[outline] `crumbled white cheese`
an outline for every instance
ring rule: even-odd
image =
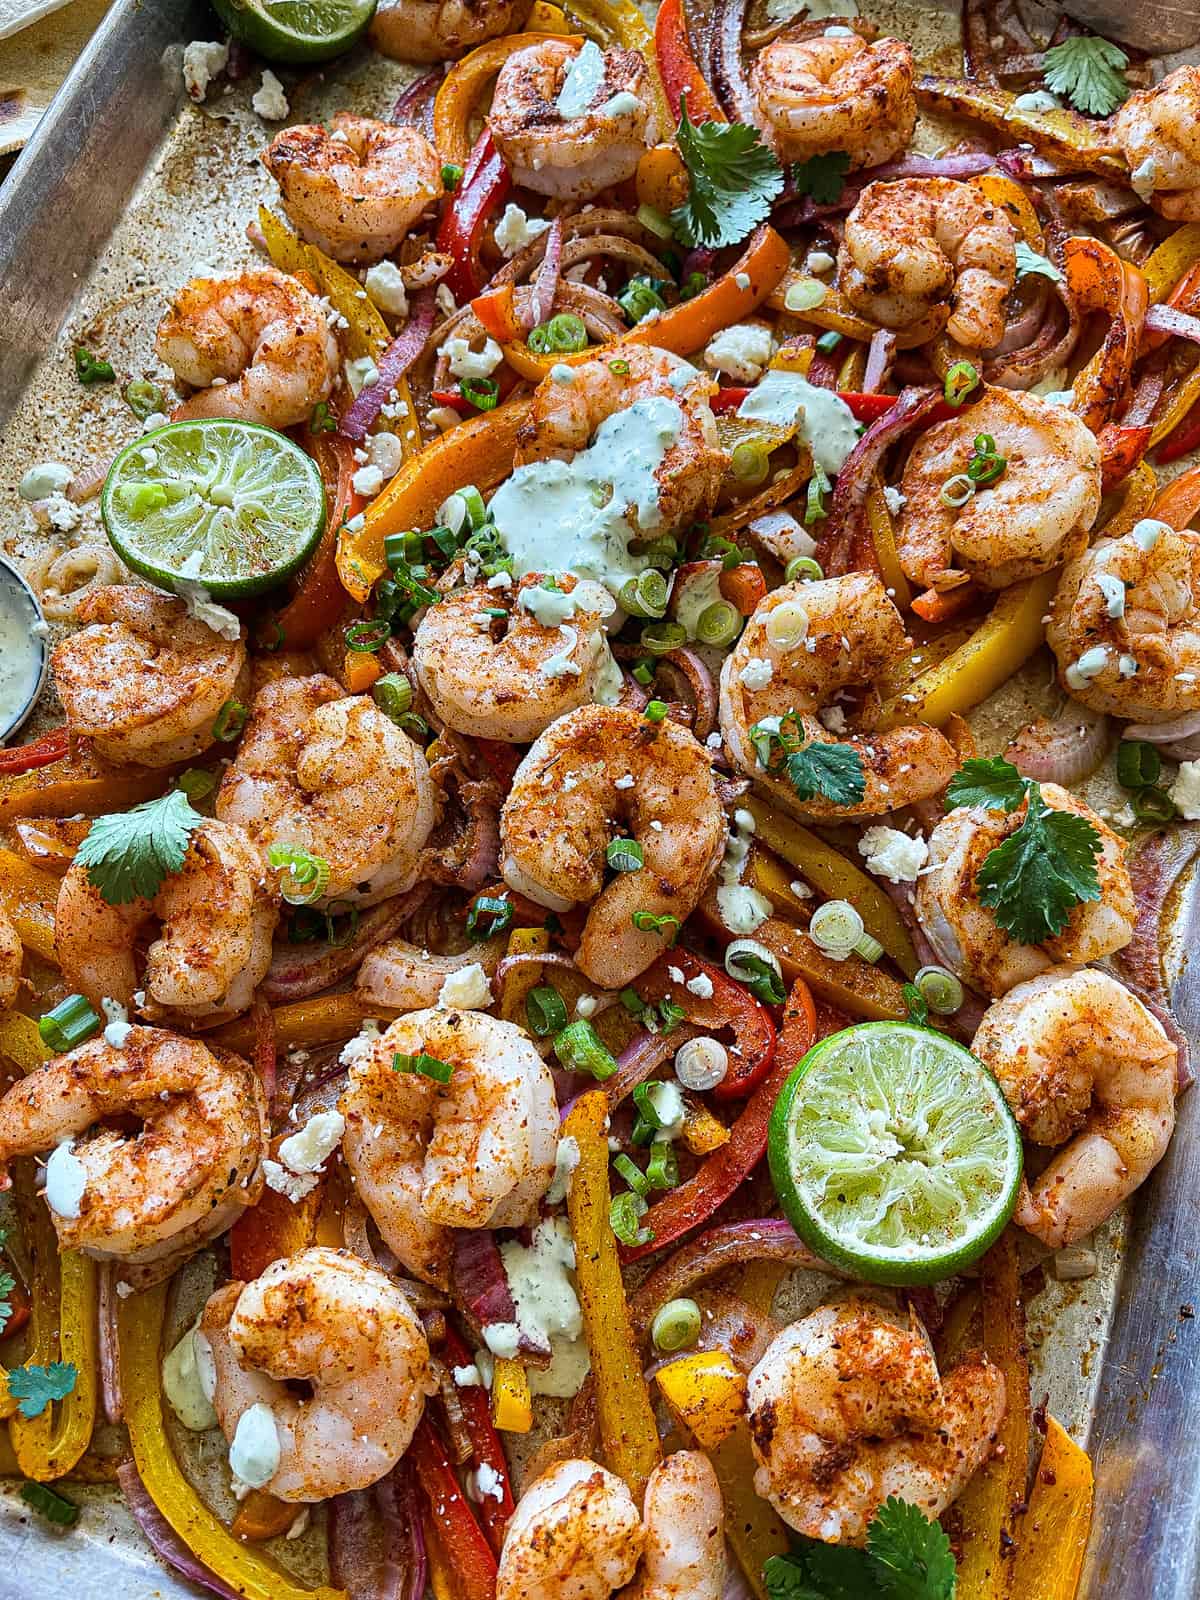
[[[471,1010],[484,1008],[492,1003],[493,997],[488,977],[481,963],[475,962],[449,973],[442,985],[438,998],[438,1007]]]
[[[865,830],[857,846],[869,870],[895,883],[915,881],[928,859],[928,846],[924,838],[910,836],[896,829],[880,824]]]
[[[555,1167],[551,1183],[544,1197],[547,1204],[553,1205],[563,1201],[569,1193],[572,1175],[578,1166],[581,1156],[577,1140],[571,1135],[559,1140],[556,1148]]]
[[[279,1158],[292,1173],[305,1174],[316,1172],[334,1151],[342,1139],[345,1129],[345,1118],[335,1110],[316,1112],[302,1128],[280,1143]]]
[[[455,1385],[460,1388],[477,1387],[482,1387],[482,1379],[478,1366],[473,1363],[465,1366],[456,1366],[452,1368],[452,1375]]]
[[[484,1339],[491,1354],[504,1359],[515,1359],[521,1347],[521,1330],[517,1323],[513,1322],[489,1323],[483,1329]]]
[[[772,356],[771,330],[763,324],[743,323],[722,330],[706,345],[702,360],[711,371],[723,373],[740,382],[750,384],[757,382]]]
[[[741,669],[739,673],[739,679],[745,686],[753,691],[765,689],[771,683],[774,673],[773,663],[768,659],[751,657]]]
[[[290,108],[281,82],[273,72],[266,68],[263,73],[260,86],[252,98],[251,103],[253,110],[266,121],[282,121],[288,117]]]
[[[101,1001],[101,1010],[108,1021],[103,1034],[106,1043],[116,1049],[123,1049],[132,1030],[132,1026],[128,1020],[128,1012],[124,1005],[105,996]]]
[[[506,257],[512,257],[546,231],[551,223],[542,219],[528,218],[520,206],[509,203],[494,231],[496,245]]]
[[[379,1022],[373,1019],[365,1019],[359,1033],[347,1042],[339,1054],[339,1064],[350,1068],[366,1056],[381,1037],[381,1030]]]
[[[479,379],[489,377],[503,361],[503,353],[497,343],[490,337],[486,339],[483,351],[477,352],[473,351],[468,340],[459,336],[446,340],[443,349],[449,360],[449,369],[452,375],[461,379]]]
[[[894,516],[899,515],[907,503],[906,498],[900,490],[890,485],[885,485],[883,489],[884,500],[889,513]]]
[[[1153,195],[1158,174],[1156,162],[1153,157],[1148,157],[1130,172],[1130,185],[1143,201],[1148,203]]]
[[[67,488],[73,476],[72,469],[59,462],[46,461],[28,469],[22,477],[18,487],[19,496],[28,503],[46,499],[55,494],[60,494]]]
[[[47,1161],[45,1171],[45,1198],[48,1206],[56,1215],[74,1221],[79,1217],[87,1180],[86,1169],[74,1152],[69,1138],[55,1147]]]
[[[365,356],[345,361],[345,375],[352,392],[356,397],[364,388],[372,386],[380,380],[377,366],[371,357]]]
[[[1200,820],[1200,761],[1185,761],[1180,764],[1178,772],[1170,790],[1170,794],[1181,816],[1187,820]]]
[[[615,780],[614,786],[617,790],[624,791],[634,788],[635,780],[630,772]]]
[[[712,999],[714,992],[714,986],[710,977],[702,973],[686,982],[685,987],[690,993],[701,999]]]
[[[200,550],[195,548],[181,567],[174,584],[175,593],[186,602],[188,615],[204,624],[220,637],[231,642],[237,641],[241,635],[241,623],[234,613],[212,601],[206,589],[197,580],[203,557]]]
[[[182,70],[186,92],[194,102],[203,102],[210,84],[227,67],[229,50],[226,43],[194,41],[186,46],[183,53]]]
[[[379,309],[398,318],[408,316],[407,296],[402,275],[394,263],[390,261],[382,261],[370,267],[365,276],[364,285],[367,294]]]
[[[317,1175],[308,1173],[302,1174],[293,1173],[279,1162],[267,1157],[262,1163],[264,1177],[267,1187],[282,1195],[295,1205],[315,1189],[320,1181]]]
[[[240,1482],[254,1488],[261,1488],[275,1475],[280,1459],[280,1443],[274,1418],[269,1406],[260,1402],[249,1407],[239,1419],[229,1451],[230,1470]]]
[[[821,275],[832,270],[836,263],[835,257],[825,250],[812,250],[805,260],[805,271],[811,275]]]
[[[380,468],[372,463],[359,468],[354,474],[351,481],[354,492],[366,498],[372,498],[380,492],[385,476]]]
[[[846,731],[847,723],[845,712],[840,706],[833,705],[822,708],[818,714],[820,722],[827,730],[836,734],[840,734]]]
[[[43,502],[46,517],[51,527],[62,533],[72,533],[79,527],[82,517],[80,508],[60,492],[53,492]]]
[[[486,1462],[480,1464],[469,1477],[469,1483],[475,1490],[473,1497],[478,1502],[490,1496],[498,1501],[504,1500],[504,1484],[502,1478],[495,1468]]]

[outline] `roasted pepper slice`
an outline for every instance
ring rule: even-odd
[[[497,1357],[494,1363],[492,1390],[492,1417],[495,1427],[502,1432],[528,1433],[533,1427],[532,1397],[527,1373],[523,1364],[515,1359]]]
[[[1091,1522],[1094,1494],[1093,1466],[1087,1452],[1080,1448],[1053,1417],[1047,1417],[1045,1443],[1026,1511],[1021,1519],[1019,1540],[1013,1565],[1012,1594],[1020,1600],[1075,1600],[1078,1588]]]
[[[429,1418],[425,1416],[418,1425],[409,1452],[439,1542],[452,1573],[453,1592],[462,1600],[494,1600],[497,1571],[496,1557],[462,1490],[446,1449]]]
[[[361,510],[366,501],[354,492],[352,479],[359,469],[352,442],[337,434],[305,432],[303,446],[319,465],[325,487],[327,510],[326,525],[319,546],[301,573],[292,599],[272,618],[273,634],[270,642],[287,649],[306,649],[315,644],[322,633],[338,622],[348,599],[338,577],[336,563],[338,529]]]
[[[43,767],[59,760],[68,753],[70,742],[69,732],[65,725],[51,730],[32,743],[0,750],[0,774],[16,776]]]
[[[747,1385],[745,1375],[726,1351],[701,1351],[684,1356],[659,1368],[654,1378],[675,1421],[689,1429],[704,1450],[712,1450],[732,1433],[745,1411]]]
[[[1069,238],[1064,245],[1065,272],[1069,293],[1083,309],[1101,312],[1111,320],[1101,347],[1075,379],[1073,408],[1095,434],[1123,411],[1131,388],[1133,368],[1139,354],[1149,295],[1147,281],[1140,271],[1097,238]]]
[[[719,967],[686,949],[677,948],[661,958],[635,985],[642,998],[655,1001],[668,997],[693,1021],[708,1029],[730,1027],[737,1041],[726,1078],[710,1092],[715,1100],[743,1099],[767,1076],[776,1050],[776,1029],[767,1008]],[[708,979],[712,997],[700,1000],[686,985],[699,979]],[[682,981],[671,978],[671,967],[683,975]]]
[[[339,993],[293,1002],[274,1008],[273,1015],[278,1049],[306,1048],[347,1038],[358,1032],[365,1018],[381,1016],[381,1008],[377,1006],[366,1007],[353,993]],[[247,1016],[224,1025],[211,1035],[216,1043],[246,1058],[252,1056],[255,1040],[254,1020]]]
[[[511,55],[527,47],[543,43],[554,36],[545,32],[527,31],[487,42],[474,49],[451,67],[437,93],[433,115],[434,143],[442,161],[466,168],[472,148],[469,129],[483,91]],[[465,175],[458,196],[466,186]],[[579,35],[569,35],[577,41]]]
[[[695,124],[706,122],[724,122],[728,120],[695,61],[682,0],[662,0],[655,22],[654,50],[660,76],[673,121],[672,126],[679,122],[681,102],[686,94],[689,118]]]
[[[453,264],[446,282],[459,303],[472,299],[483,287],[484,277],[478,260],[486,223],[506,197],[511,187],[511,176],[507,165],[495,146],[490,132],[486,126],[466,161],[464,175],[456,195],[444,212],[437,238],[438,248],[451,256]]]
[[[477,1513],[493,1550],[499,1555],[508,1521],[515,1508],[507,1460],[492,1417],[492,1407],[486,1390],[475,1385],[458,1390],[458,1398],[473,1451],[475,1466],[485,1465],[492,1470],[494,1484],[501,1488],[499,1498],[493,1493],[481,1495]],[[443,1344],[447,1366],[466,1367],[472,1362],[472,1356],[457,1330],[448,1321]]]

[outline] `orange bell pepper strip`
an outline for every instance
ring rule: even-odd
[[[1104,425],[1098,436],[1101,452],[1102,492],[1108,494],[1133,471],[1143,458],[1150,444],[1153,430],[1149,424],[1127,425],[1110,422]]]
[[[231,1530],[235,1538],[252,1542],[261,1542],[285,1534],[300,1513],[301,1506],[281,1500],[275,1496],[259,1490],[251,1490],[242,1501],[235,1516]]]
[[[375,1005],[367,1006],[352,993],[336,993],[293,1002],[274,1008],[273,1013],[277,1046],[281,1050],[311,1047],[348,1038],[358,1032],[365,1018],[388,1014],[386,1009]],[[223,1025],[209,1036],[222,1047],[248,1059],[252,1056],[255,1044],[255,1026],[251,1017],[246,1016]]]
[[[987,173],[969,179],[971,186],[981,191],[989,202],[1003,211],[1022,238],[1038,254],[1044,253],[1044,241],[1042,229],[1033,206],[1024,189],[1013,178],[997,173]]]
[[[364,507],[365,499],[354,492],[352,481],[358,469],[352,442],[334,433],[314,434],[307,430],[300,443],[320,467],[326,495],[326,525],[319,545],[301,573],[293,596],[261,631],[270,634],[274,648],[307,649],[314,645],[322,633],[336,623],[348,598],[338,578],[336,560],[338,529]]]
[[[596,1391],[597,1412],[603,1453],[608,1467],[623,1478],[640,1506],[649,1477],[661,1456],[658,1433],[629,1312],[615,1237],[611,1229],[607,1098],[601,1089],[580,1095],[563,1122],[563,1136],[576,1139],[580,1156],[568,1194],[568,1211],[576,1250],[578,1287]]]
[[[979,590],[974,583],[964,583],[953,589],[942,591],[928,589],[911,601],[911,610],[929,624],[938,624],[954,620],[979,602]]]
[[[81,814],[94,816],[124,809],[162,794],[175,774],[189,762],[166,768],[113,767],[96,756],[87,741],[77,741],[59,758],[33,768],[0,774],[0,826],[26,816],[66,817]]]
[[[341,679],[348,693],[359,694],[366,692],[383,674],[383,669],[375,655],[368,652],[348,650],[344,651]]]
[[[473,298],[471,302],[471,309],[489,335],[503,345],[521,339],[523,331],[516,309],[514,285],[506,283]]]
[[[60,881],[58,877],[35,866],[14,852],[0,848],[0,906],[12,922],[25,948],[47,961],[55,961],[54,919]]]
[[[1076,1600],[1090,1527],[1094,1500],[1093,1466],[1087,1452],[1075,1443],[1053,1417],[1047,1417],[1045,1443],[1027,1508],[1020,1524],[1020,1537],[1013,1566],[1012,1594],[1020,1600]]]
[[[689,118],[694,124],[709,122],[723,123],[728,120],[695,61],[682,0],[662,0],[655,23],[654,49],[660,77],[674,124],[679,123],[681,103],[686,95]]]
[[[230,1268],[233,1279],[250,1281],[260,1276],[273,1261],[295,1254],[315,1242],[324,1189],[323,1178],[315,1188],[295,1202],[268,1186],[263,1188],[258,1204],[242,1211],[229,1232]],[[271,1141],[270,1156],[277,1161],[283,1134]]]
[[[1181,530],[1187,528],[1200,509],[1200,465],[1182,473],[1164,488],[1157,496],[1150,511],[1151,516]]]
[[[442,162],[465,167],[472,148],[469,128],[483,91],[510,56],[525,48],[547,42],[557,36],[541,32],[527,32],[512,35],[485,43],[466,55],[449,70],[435,97],[433,115],[434,143]],[[568,42],[581,43],[580,35],[567,35]]]
[[[1064,245],[1065,273],[1069,293],[1084,310],[1102,312],[1112,320],[1102,345],[1075,380],[1073,408],[1095,433],[1123,411],[1131,387],[1133,367],[1141,348],[1145,315],[1149,302],[1149,287],[1143,274],[1100,240],[1088,237],[1069,238]]]
[[[741,616],[750,617],[766,594],[766,582],[760,567],[755,563],[744,563],[721,573],[718,584],[721,597],[735,606]]]

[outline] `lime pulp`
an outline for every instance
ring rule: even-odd
[[[798,1064],[779,1095],[770,1120],[769,1167],[784,1212],[803,1239],[824,1258],[871,1282],[894,1285],[926,1284],[952,1275],[982,1254],[1004,1228],[1015,1206],[1022,1167],[1020,1131],[995,1080],[965,1047],[930,1029],[899,1022],[874,1022],[851,1027],[820,1042]]]
[[[144,435],[123,450],[110,468],[101,497],[101,514],[111,544],[128,566],[159,586],[180,592],[185,584],[196,584],[214,596],[234,597],[255,594],[280,583],[303,562],[319,542],[325,526],[325,494],[320,472],[310,457],[287,437],[261,425],[223,418],[204,418],[173,423]]]
[[[232,33],[260,55],[271,62],[303,64],[326,60],[348,51],[364,33],[375,11],[376,0],[213,0],[214,9]]]

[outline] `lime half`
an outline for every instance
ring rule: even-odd
[[[795,1229],[817,1253],[872,1282],[895,1285],[925,1284],[950,1276],[980,1255],[1003,1229],[1015,1206],[1023,1163],[1019,1129],[994,1078],[963,1046],[931,1030],[907,1023],[885,1021],[853,1026],[815,1045],[793,1071],[772,1110],[768,1163],[783,1209]]]
[[[215,11],[233,34],[270,62],[300,64],[323,61],[348,51],[367,29],[375,10],[377,0],[213,0]]]
[[[320,472],[312,459],[287,437],[263,426],[219,417],[172,423],[142,436],[118,455],[108,473],[101,499],[101,513],[111,544],[129,567],[162,587],[179,591],[181,584],[196,583],[213,596],[248,596],[278,584],[302,563],[320,540],[325,524],[325,494]]]

